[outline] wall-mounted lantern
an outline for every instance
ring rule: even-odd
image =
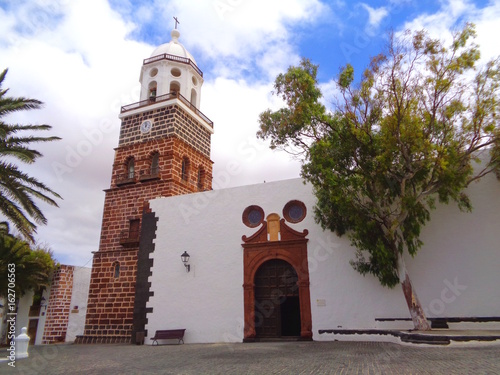
[[[186,269],[186,272],[190,272],[190,266],[189,262],[190,256],[185,250],[184,252],[181,256],[181,259]]]
[[[42,296],[40,300],[40,307],[44,307],[44,310],[47,310],[47,302],[44,296]]]

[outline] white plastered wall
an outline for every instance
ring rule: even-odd
[[[77,335],[83,335],[85,323],[85,318],[87,310],[87,304],[90,282],[91,268],[79,267],[75,267],[73,274],[73,286],[71,298],[70,312],[68,320],[68,323],[65,342],[72,342],[75,340]]]
[[[28,328],[29,320],[29,311],[32,304],[34,293],[33,291],[28,291],[21,297],[19,299],[16,318],[16,337],[21,333],[21,329],[24,327]]]
[[[416,257],[407,261],[408,268],[410,275],[414,274],[413,279],[423,305],[430,317],[500,317],[500,311],[500,261],[500,181],[491,173],[477,183],[472,183],[467,190],[474,210],[469,213],[461,212],[454,203],[440,206],[431,213],[431,222],[422,230],[423,247]]]
[[[323,230],[314,221],[313,207],[315,200],[310,185],[304,185],[300,179],[282,181],[152,200],[151,207],[158,218],[152,275],[149,279],[154,296],[150,297],[148,307],[153,307],[153,312],[148,315],[148,337],[152,337],[157,329],[186,328],[185,342],[237,342],[243,339],[243,254],[241,235],[252,235],[257,229],[246,228],[241,219],[242,211],[249,205],[259,205],[267,215],[274,212],[282,217],[282,209],[287,202],[294,199],[303,201],[307,208],[307,215],[303,222],[289,225],[297,231],[307,230],[313,340],[330,340],[333,336],[317,333],[323,329],[366,329],[383,328],[376,318],[409,318],[409,313],[400,287],[389,289],[382,287],[374,276],[361,276],[349,264],[355,253],[348,239]],[[414,259],[406,258],[408,270],[423,306],[431,317],[463,317],[500,316],[500,272],[500,253],[497,248],[500,241],[500,184],[494,176],[488,176],[481,182],[470,187],[469,191],[474,208],[473,213],[461,213],[454,204],[439,207],[431,213],[432,218],[423,231],[422,238],[425,244]],[[191,255],[191,272],[187,273],[179,257],[185,250]],[[411,328],[411,322],[395,322],[392,327]]]

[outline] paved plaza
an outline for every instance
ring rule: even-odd
[[[468,347],[459,346],[453,347],[405,346],[391,343],[369,342],[262,342],[242,344],[197,344],[150,346],[118,345],[56,345],[30,347],[30,358],[16,361],[16,369],[9,368],[5,362],[0,363],[0,374],[42,374],[46,375],[67,374],[104,374],[108,375],[129,374],[306,374],[494,374],[500,374],[500,346],[493,344]]]

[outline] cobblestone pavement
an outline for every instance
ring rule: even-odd
[[[30,347],[30,358],[16,361],[16,369],[7,366],[7,362],[0,363],[0,374],[42,374],[46,375],[67,374],[204,374],[392,374],[500,374],[500,346],[496,345],[473,347],[434,347],[402,346],[397,344],[374,342],[264,342],[243,344],[198,344],[151,346],[113,345],[57,345]]]

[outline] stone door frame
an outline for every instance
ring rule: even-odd
[[[255,341],[256,337],[255,324],[255,296],[254,283],[255,275],[260,266],[268,260],[279,259],[286,261],[295,269],[298,277],[299,297],[301,321],[301,325],[300,340],[312,340],[312,322],[309,284],[310,286],[307,253],[307,243],[308,239],[301,238],[290,240],[257,242],[255,243],[249,242],[242,244],[244,251],[244,319],[245,323],[244,332],[244,342]]]

